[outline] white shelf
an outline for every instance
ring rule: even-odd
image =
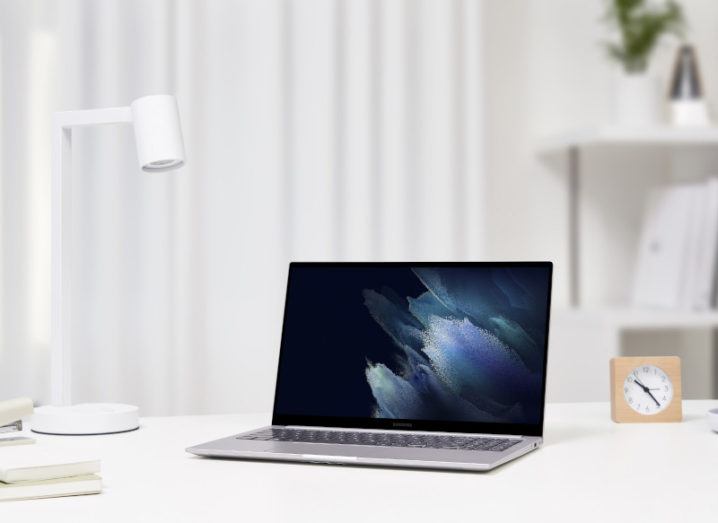
[[[658,126],[629,128],[623,127],[609,126],[581,129],[559,134],[544,140],[539,149],[543,153],[550,153],[572,147],[621,146],[650,146],[663,147],[686,146],[718,146],[718,127],[687,127],[683,128],[664,125]]]
[[[626,308],[585,309],[581,308],[557,310],[554,318],[560,322],[571,322],[575,324],[599,324],[619,330],[653,330],[676,329],[703,329],[718,328],[718,311],[714,310],[698,312],[694,311],[675,311],[640,309]]]

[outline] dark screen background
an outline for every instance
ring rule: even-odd
[[[403,328],[407,322],[403,310],[378,319],[370,313],[366,292],[388,293],[402,298],[396,301],[401,308],[405,299],[434,299],[426,284],[410,266],[372,265],[366,266],[308,265],[292,264],[290,271],[279,371],[275,402],[275,414],[286,415],[346,417],[380,417],[410,419],[464,419],[468,421],[502,421],[535,422],[538,415],[525,409],[539,409],[543,384],[543,354],[545,342],[546,298],[550,283],[550,270],[544,267],[497,269],[517,272],[543,307],[529,314],[543,337],[536,340],[540,346],[542,367],[539,378],[528,393],[538,397],[534,403],[530,401],[517,411],[515,405],[476,402],[472,398],[471,384],[451,383],[453,389],[440,383],[441,391],[436,390],[435,377],[441,374],[426,356],[421,345],[422,334],[411,336],[410,344],[415,343],[418,356],[415,363],[409,364],[405,351],[387,329],[387,322]],[[497,294],[494,283],[485,276],[495,268],[481,266],[441,267],[427,268],[428,273],[457,286],[458,294],[486,288],[486,295]],[[475,354],[476,346],[471,346],[472,339],[459,334],[460,347],[451,353],[470,360],[456,361],[456,365],[495,365],[495,360],[484,362],[482,352]],[[383,385],[372,388],[368,380],[367,367],[378,363],[390,378],[389,387],[398,382],[401,388],[387,392]],[[475,326],[483,320],[469,322],[467,314],[457,309],[445,313],[444,324],[485,333]],[[473,402],[471,409],[478,405],[489,418],[474,420],[475,415],[467,409],[455,412],[436,402],[445,394],[444,389],[449,391],[443,400],[449,403]],[[407,382],[416,390],[416,397],[407,397],[401,390]],[[410,317],[409,331],[413,333],[421,324]],[[508,366],[498,370],[502,375],[515,373]],[[494,344],[485,350],[496,351]]]

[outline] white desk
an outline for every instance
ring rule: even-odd
[[[145,418],[139,431],[120,435],[70,437],[40,436],[37,444],[88,449],[102,458],[103,494],[92,496],[0,503],[0,520],[9,522],[210,521],[428,521],[439,523],[458,521],[629,521],[714,521],[718,520],[718,435],[709,430],[704,412],[718,406],[718,401],[685,401],[683,424],[621,425],[611,423],[608,404],[553,404],[547,408],[545,447],[489,473],[463,473],[202,459],[185,454],[184,447],[258,426],[268,421],[268,416],[246,415]]]

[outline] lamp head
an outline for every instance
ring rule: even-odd
[[[178,169],[183,166],[185,159],[184,148],[177,103],[175,97],[171,95],[152,95],[139,98],[132,102],[131,107],[138,158],[141,169],[146,172],[162,172]]]

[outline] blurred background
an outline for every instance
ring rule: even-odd
[[[119,127],[83,129],[73,135],[72,318],[75,400],[138,403],[144,414],[163,414],[267,411],[271,408],[287,268],[289,260],[552,260],[556,264],[549,359],[549,401],[608,401],[608,358],[619,355],[678,355],[682,357],[684,398],[717,398],[714,332],[718,327],[714,288],[718,231],[718,131],[711,125],[718,94],[718,4],[710,0],[670,2],[587,0],[113,0],[2,0],[0,12],[0,398],[26,395],[45,403],[49,398],[51,112],[123,105],[144,94],[175,93],[179,101],[188,165],[176,175],[140,173],[130,130]],[[641,31],[645,11],[663,19],[643,48],[629,45],[627,27]]]

